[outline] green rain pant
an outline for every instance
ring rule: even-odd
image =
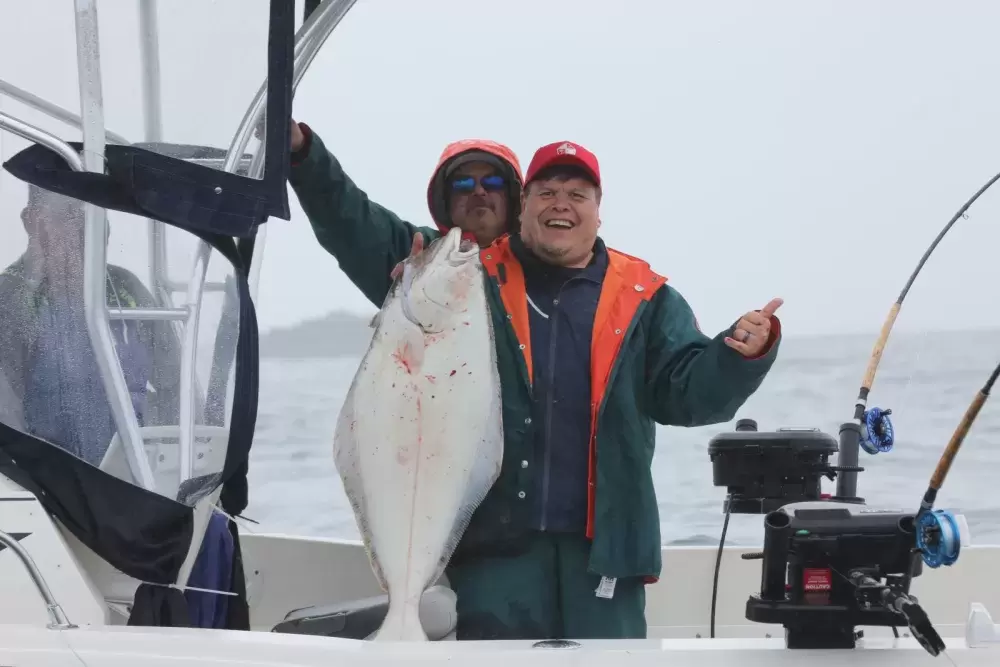
[[[645,638],[647,629],[645,617],[645,584],[642,577],[616,580],[611,599],[596,596],[602,578],[587,571],[590,548],[590,541],[582,535],[538,533],[527,540],[524,551],[517,554],[469,559],[447,569],[447,577],[457,596],[458,622],[456,636],[458,640],[529,639],[604,639]]]

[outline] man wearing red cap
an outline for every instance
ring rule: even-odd
[[[642,261],[606,247],[598,235],[601,180],[598,159],[581,145],[563,140],[538,149],[526,172],[519,234],[502,237],[480,255],[491,282],[507,434],[502,475],[475,514],[446,572],[457,594],[460,639],[523,638],[645,638],[645,585],[657,579],[661,568],[661,545],[657,501],[650,467],[655,446],[655,425],[698,426],[729,421],[762,381],[776,357],[781,326],[774,314],[782,300],[774,299],[761,310],[748,312],[713,339],[702,334],[685,299]]]
[[[776,356],[780,335],[776,298],[759,311],[750,311],[712,339],[702,333],[685,299],[643,261],[606,247],[598,235],[601,176],[596,156],[577,143],[562,141],[542,147],[535,154],[526,173],[518,223],[487,245],[488,234],[479,236],[493,321],[503,403],[504,459],[500,476],[473,516],[445,572],[458,600],[458,639],[645,638],[645,585],[657,579],[661,569],[661,545],[657,501],[650,468],[655,446],[655,425],[698,426],[729,421],[764,379]],[[352,186],[341,186],[342,172],[330,168],[332,157],[326,157],[327,174],[293,175],[293,185],[323,245],[338,257],[350,276],[378,305],[388,289],[387,275],[414,233],[402,223],[367,225],[358,210],[380,211]],[[352,252],[364,253],[374,268],[348,262]],[[343,209],[354,212],[346,225],[329,215]],[[439,169],[431,181],[429,200],[433,213]],[[336,208],[327,203],[330,188],[341,190]]]

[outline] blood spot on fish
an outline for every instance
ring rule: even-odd
[[[425,377],[430,383],[432,383],[436,382],[436,377],[432,375],[427,374]]]
[[[458,301],[465,301],[469,294],[471,283],[462,280],[451,281],[450,289],[452,296]]]
[[[405,369],[407,373],[412,374],[415,363],[413,349],[409,342],[405,342],[402,347],[397,349],[392,355],[399,365]]]
[[[449,376],[454,376],[457,372],[457,371],[453,369],[450,373]]]

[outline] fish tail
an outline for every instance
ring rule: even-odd
[[[419,598],[394,601],[390,595],[389,608],[380,628],[372,637],[372,641],[411,641],[424,642],[429,640],[422,626],[419,614]]]

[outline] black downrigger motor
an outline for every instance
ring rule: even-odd
[[[708,448],[713,467],[713,485],[728,488],[725,513],[765,514],[764,551],[742,556],[763,561],[760,593],[748,599],[745,618],[754,622],[783,625],[788,648],[854,648],[861,635],[857,626],[906,626],[926,650],[936,656],[945,646],[915,597],[909,594],[911,579],[922,572],[921,559],[932,567],[956,562],[958,553],[958,524],[951,514],[937,509],[918,527],[915,513],[868,508],[856,493],[857,455],[865,437],[874,439],[878,433],[862,435],[853,422],[843,425],[840,443],[817,429],[783,429],[760,433],[754,420],[739,420],[736,431],[715,436]],[[885,417],[877,452],[891,449],[891,426]],[[821,477],[837,480],[837,495],[831,496],[821,493]],[[840,466],[831,465],[828,459],[839,451]]]

